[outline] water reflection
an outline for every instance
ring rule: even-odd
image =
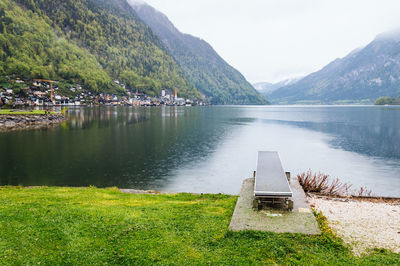
[[[231,126],[227,123],[216,123],[228,112],[222,112],[216,115],[203,108],[164,107],[158,108],[111,108],[102,108],[69,109],[68,113],[69,121],[55,130],[49,130],[7,133],[0,135],[0,143],[3,148],[0,154],[1,174],[1,184],[24,185],[56,185],[79,186],[95,185],[103,187],[110,186],[162,189],[169,181],[167,177],[171,169],[179,167],[191,161],[205,156],[217,146],[217,142],[223,137],[226,130]]]
[[[97,186],[102,187],[113,186],[143,189],[154,189],[174,191],[238,193],[243,179],[250,176],[256,165],[257,150],[279,150],[284,168],[295,174],[308,169],[320,170],[341,178],[358,186],[368,186],[381,195],[400,195],[396,188],[400,186],[400,135],[400,109],[392,107],[363,107],[295,106],[287,107],[277,106],[261,107],[215,106],[211,107],[162,107],[136,108],[132,107],[72,108],[68,110],[68,121],[56,128],[46,130],[0,133],[0,185],[18,185]]]
[[[260,118],[265,122],[272,122],[304,128],[328,134],[333,137],[329,142],[333,147],[370,156],[393,159],[400,159],[400,108],[396,107],[325,107],[321,108],[290,108],[291,112],[296,112],[295,119],[291,119],[290,115],[287,115],[288,110],[283,111],[283,115],[275,113],[275,119],[268,118],[266,119]],[[314,112],[309,114],[310,109]]]
[[[285,169],[295,174],[311,169],[327,173],[334,177],[339,177],[342,181],[351,183],[355,189],[364,186],[371,188],[376,195],[399,196],[400,178],[397,174],[400,169],[400,162],[398,155],[400,125],[396,122],[399,116],[399,110],[395,108],[384,109],[373,107],[297,107],[234,107],[243,109],[228,121],[240,127],[231,134],[227,134],[218,148],[204,160],[194,161],[175,170],[172,174],[174,180],[167,189],[174,191],[178,191],[238,193],[243,179],[250,176],[255,167],[257,150],[274,150],[279,151]],[[382,111],[389,113],[383,116]]]

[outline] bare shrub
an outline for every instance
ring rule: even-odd
[[[313,192],[320,193],[326,189],[327,189],[328,185],[328,180],[329,176],[321,173],[316,174],[316,173],[313,174],[310,170],[305,173],[303,173],[300,175],[298,175],[298,179],[303,188],[306,192]]]
[[[313,173],[309,170],[297,175],[298,180],[300,184],[303,188],[305,192],[317,193],[332,196],[347,196],[351,195],[350,189],[353,185],[346,183],[342,183],[338,178],[332,179],[326,174],[320,173],[322,172],[317,173]],[[359,190],[355,191],[353,195],[362,196],[371,196],[371,191],[363,187]]]
[[[372,195],[372,191],[366,188],[366,187],[362,187],[357,191],[357,195],[361,197],[370,197]]]
[[[352,185],[350,184],[340,182],[338,178],[334,179],[323,193],[330,195],[348,195],[349,190]]]

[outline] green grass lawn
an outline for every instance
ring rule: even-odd
[[[77,188],[34,188],[0,187],[0,264],[45,264],[49,265],[66,264],[180,264],[304,264],[400,264],[400,255],[383,250],[377,250],[365,257],[355,257],[341,241],[326,230],[322,236],[309,236],[297,234],[281,234],[249,231],[245,232],[229,232],[228,227],[237,197],[222,195],[196,195],[188,194],[166,195],[137,195],[120,193],[117,189]]]
[[[12,114],[13,115],[44,115],[46,111],[44,110],[24,110],[6,109],[0,109],[0,115],[8,115]],[[54,114],[54,112],[51,112],[49,113]]]

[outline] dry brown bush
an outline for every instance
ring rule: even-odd
[[[371,196],[371,191],[364,187],[362,187],[358,190],[354,191],[349,191],[352,185],[347,183],[343,183],[337,178],[332,180],[329,175],[320,172],[314,173],[310,170],[297,175],[298,180],[300,184],[303,188],[305,192],[316,193],[332,196],[348,196],[352,195],[363,196]]]

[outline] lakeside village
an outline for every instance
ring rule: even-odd
[[[14,85],[12,89],[10,86],[0,86],[0,107],[19,108],[19,107],[48,106],[89,106],[98,105],[121,106],[162,106],[160,105],[177,106],[208,105],[208,103],[178,97],[176,88],[173,95],[168,89],[162,89],[159,97],[150,96],[140,92],[127,90],[126,96],[120,96],[112,94],[107,94],[103,93],[95,94],[84,89],[78,84],[71,86],[67,89],[60,89],[57,81],[36,79],[30,80],[18,78],[7,83]],[[114,82],[123,89],[127,88],[116,79]]]

